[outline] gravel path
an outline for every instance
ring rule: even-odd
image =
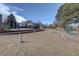
[[[60,56],[64,55],[67,56],[71,55],[76,56],[74,55],[79,55],[79,41],[78,37],[79,39],[78,35],[74,36],[75,35],[71,35],[62,30],[57,30],[51,29],[53,30],[48,29],[50,30],[42,31],[43,32],[30,33],[26,34],[28,33],[24,34],[22,34],[22,38],[23,42],[21,43],[20,44],[18,38],[19,40],[18,35],[19,34],[15,35],[0,35],[0,55],[7,56],[19,56],[17,55],[26,56]]]

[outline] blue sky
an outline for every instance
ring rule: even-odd
[[[56,3],[58,4],[52,3],[24,3],[26,4],[22,3],[9,3],[11,4],[6,4],[7,6],[11,6],[11,10],[13,10],[14,12],[15,8],[18,12],[16,14],[22,17],[27,20],[31,20],[35,22],[39,21],[43,23],[44,24],[48,23],[47,24],[53,23],[54,19],[55,21],[55,16],[57,12],[58,8],[63,4],[60,4]],[[13,7],[13,8],[12,9],[12,7]]]

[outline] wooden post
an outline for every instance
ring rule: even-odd
[[[22,36],[20,30],[19,31],[19,38],[17,46],[18,46],[18,55],[21,56],[21,48]]]
[[[22,36],[20,30],[19,32],[19,43],[23,42],[22,41]]]

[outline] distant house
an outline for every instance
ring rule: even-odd
[[[28,28],[33,28],[33,24],[34,25],[32,21],[28,20],[27,21],[26,23]]]
[[[71,26],[74,32],[75,31],[79,31],[79,21],[77,17],[72,17],[72,21],[68,22],[70,23],[65,26]]]
[[[19,27],[22,28],[33,28],[33,24],[34,25],[32,21],[28,20],[26,21],[21,21],[23,22],[19,23]]]
[[[26,21],[21,21],[23,22],[19,23],[19,27],[24,28],[26,28]]]
[[[73,24],[69,24],[65,26],[71,26],[74,32],[75,31],[79,31],[79,23],[71,23]]]

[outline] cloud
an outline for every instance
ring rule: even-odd
[[[0,4],[0,14],[1,14],[5,17],[11,13],[9,12],[10,10],[9,6],[3,5],[5,4]]]
[[[0,14],[4,15],[3,16],[3,22],[5,18],[6,19],[7,16],[11,13],[13,13],[15,15],[16,19],[16,21],[20,23],[20,22],[25,21],[27,20],[23,17],[17,14],[19,10],[20,11],[23,11],[23,9],[13,6],[9,6],[4,4],[0,4]]]
[[[12,6],[11,9],[18,11],[24,11],[24,9],[18,7]]]
[[[21,23],[22,21],[26,21],[27,20],[23,17],[18,15],[15,15],[18,22]]]

